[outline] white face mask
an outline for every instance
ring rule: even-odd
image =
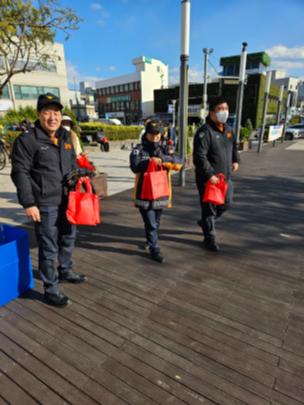
[[[65,130],[69,131],[72,129],[68,126],[62,126],[62,128],[67,129]]]
[[[227,110],[223,110],[225,111],[221,111],[217,113],[216,112],[217,119],[219,122],[224,123],[227,121],[228,117],[229,114]]]

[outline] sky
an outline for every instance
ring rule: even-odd
[[[74,32],[67,42],[63,34],[57,33],[56,42],[64,42],[64,45],[69,87],[74,88],[73,77],[77,83],[84,80],[94,82],[135,72],[135,67],[132,63],[132,59],[142,56],[158,59],[169,66],[169,84],[179,83],[180,50],[181,0],[61,0],[61,5],[74,9],[79,17],[85,20],[79,24],[79,30]],[[191,0],[189,69],[190,68],[190,82],[203,82],[204,61],[203,48],[214,49],[210,61],[215,69],[209,64],[209,72],[211,76],[222,70],[219,58],[240,54],[243,41],[248,43],[247,52],[252,53],[266,51],[272,58],[270,69],[282,69],[286,71],[287,76],[298,77],[304,80],[304,0]]]

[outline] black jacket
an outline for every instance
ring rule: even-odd
[[[68,131],[61,127],[57,130],[58,143],[57,147],[47,134],[42,128],[39,121],[36,121],[35,127],[20,134],[15,141],[12,154],[12,168],[11,177],[17,189],[18,197],[20,204],[25,208],[33,206],[58,206],[62,202],[63,196],[68,193],[64,186],[66,175],[73,170],[78,168],[75,151]]]
[[[222,132],[212,120],[210,120],[198,129],[194,138],[193,161],[196,168],[196,175],[200,178],[202,182],[205,182],[214,175],[221,173],[229,180],[231,176],[232,166],[233,163],[239,163],[240,159],[235,135],[232,129],[228,124],[224,124]]]
[[[171,207],[171,169],[178,171],[182,168],[182,159],[177,153],[173,152],[174,150],[172,146],[165,146],[162,142],[157,146],[150,142],[144,139],[143,143],[137,145],[133,150],[130,156],[130,166],[132,171],[136,174],[134,191],[133,196],[133,205],[139,208],[148,209],[161,209],[167,207]],[[161,158],[163,162],[163,166],[167,172],[170,191],[169,197],[164,197],[157,200],[150,201],[141,198],[143,180],[145,171],[147,171],[149,163],[151,157],[157,157]]]

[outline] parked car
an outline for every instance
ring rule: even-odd
[[[287,129],[286,127],[285,138],[283,139],[288,140],[292,140],[301,137],[301,133],[300,130],[293,128],[288,127]],[[254,139],[254,138],[258,139],[259,137],[260,132],[260,128],[257,128],[250,139]],[[266,131],[269,127],[269,125],[267,125],[266,124],[265,129]]]
[[[303,137],[304,137],[304,123],[300,123],[302,124],[297,124],[291,125],[287,127],[286,132],[290,129],[296,129],[300,131],[300,136]]]

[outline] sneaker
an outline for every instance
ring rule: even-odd
[[[48,302],[52,305],[59,308],[64,308],[70,306],[72,302],[71,301],[70,299],[59,290],[57,292],[53,293],[49,293],[45,292],[45,296]]]
[[[148,250],[149,248],[149,243],[147,242],[145,242],[142,247],[144,250]]]
[[[78,274],[72,270],[70,270],[67,272],[59,275],[59,283],[67,283],[80,284],[87,281],[88,280],[87,276]]]
[[[158,253],[152,254],[152,256],[153,260],[158,261],[156,262],[163,263],[165,261],[163,257],[159,251]]]
[[[216,243],[214,239],[210,238],[205,238],[203,244],[204,242],[205,247],[209,250],[214,252],[218,252],[219,251],[219,247],[217,243]]]

